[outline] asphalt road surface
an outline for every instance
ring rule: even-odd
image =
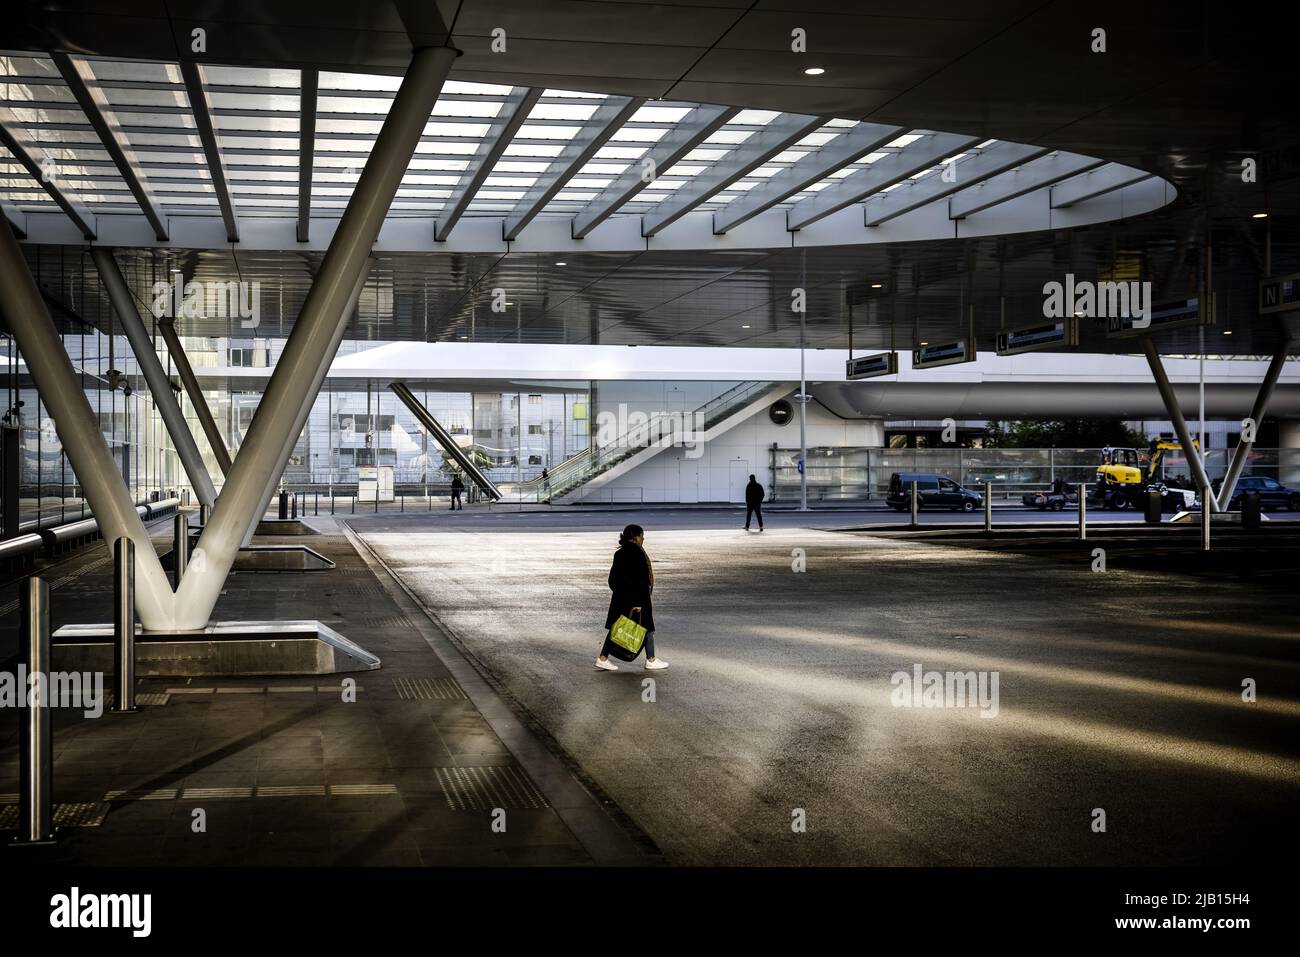
[[[1089,552],[1044,557],[801,527],[811,517],[776,513],[762,535],[734,528],[733,515],[683,512],[550,517],[479,512],[357,520],[355,527],[397,573],[597,783],[655,839],[671,861],[683,864],[1161,864],[1239,862],[1244,854],[1287,860],[1296,850],[1294,807],[1300,795],[1300,668],[1294,597],[1260,583],[1147,569],[1098,572]],[[592,669],[609,595],[605,581],[619,526],[641,520],[656,570],[656,639],[670,670],[647,675],[638,663],[611,674]],[[985,680],[986,704],[901,695],[916,666]],[[818,524],[850,524],[856,519],[819,513]],[[1257,687],[1257,701],[1241,700],[1247,679]]]

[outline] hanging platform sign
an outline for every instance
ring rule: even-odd
[[[853,380],[897,374],[898,370],[898,352],[889,352],[874,355],[851,358],[846,361],[846,369],[845,376],[846,380]]]
[[[1300,310],[1300,273],[1295,273],[1284,276],[1270,277],[1259,281],[1259,314],[1277,313]]]
[[[912,368],[928,368],[975,361],[976,357],[975,341],[972,337],[954,342],[924,346],[913,350]]]
[[[1042,322],[1037,324],[998,332],[996,350],[998,355],[1004,356],[1057,347],[1078,345],[1078,320],[1072,316],[1061,320]]]

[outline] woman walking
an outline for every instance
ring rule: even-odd
[[[646,629],[644,648],[646,655],[645,670],[661,670],[669,667],[667,662],[655,656],[653,612],[651,598],[654,582],[653,566],[644,548],[644,530],[640,525],[628,524],[621,534],[608,579],[612,594],[605,626],[608,632],[595,666],[599,669],[614,671],[620,669],[608,658],[614,645],[611,636],[613,626],[620,616],[626,616]]]

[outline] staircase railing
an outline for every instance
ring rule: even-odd
[[[704,433],[759,396],[775,388],[777,383],[769,381],[741,382],[689,412],[661,412],[649,417],[645,423],[632,427],[603,448],[591,449],[572,457],[548,473],[551,485],[550,498],[562,496],[636,454],[666,440],[687,440],[693,431],[701,442]]]

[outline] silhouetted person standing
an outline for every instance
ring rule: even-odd
[[[755,475],[751,474],[745,490],[746,518],[745,530],[750,530],[751,516],[756,516],[760,532],[763,531],[764,525],[761,506],[765,496],[764,487],[756,481]]]
[[[453,477],[451,485],[451,511],[459,508],[463,511],[463,504],[461,501],[461,495],[465,488],[464,484],[459,474],[457,472]]]

